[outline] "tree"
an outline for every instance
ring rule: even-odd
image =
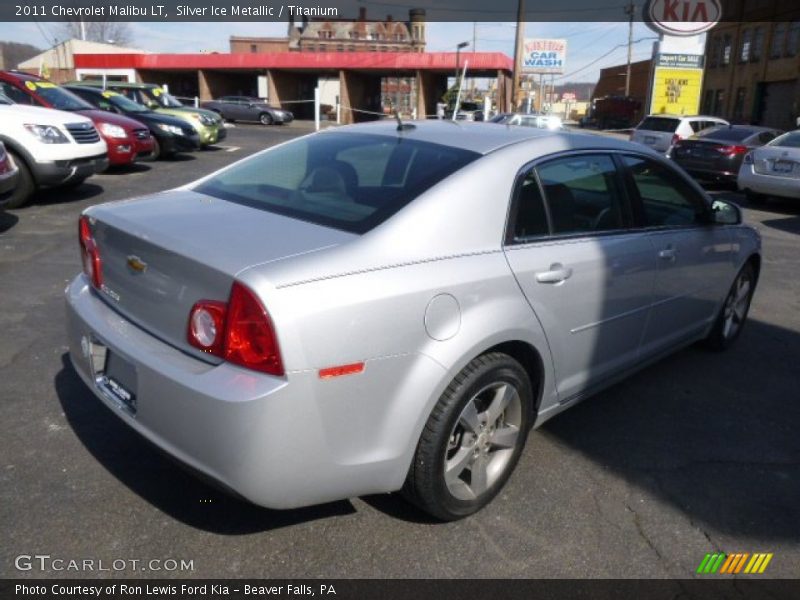
[[[118,45],[127,45],[132,43],[132,33],[129,23],[109,20],[105,21],[82,22],[85,30],[85,39],[89,41],[108,43],[112,43]],[[67,21],[59,24],[59,36],[66,39],[82,39],[83,35],[81,21]]]
[[[16,69],[18,64],[35,56],[42,52],[40,49],[34,46],[28,44],[9,42],[0,42],[0,68],[9,69]]]

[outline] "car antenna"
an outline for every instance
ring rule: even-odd
[[[396,122],[397,120],[397,126],[396,130],[400,132],[408,130],[412,130],[416,129],[416,126],[410,123],[403,123],[400,116],[399,111],[395,109],[394,111]],[[391,107],[394,108],[393,103],[389,103]]]

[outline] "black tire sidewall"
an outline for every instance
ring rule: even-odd
[[[475,359],[460,373],[440,399],[437,408],[441,409],[443,418],[434,422],[433,434],[422,438],[420,445],[427,444],[425,448],[420,447],[415,461],[421,459],[427,464],[422,476],[429,481],[416,489],[426,490],[430,497],[425,499],[425,510],[444,520],[454,520],[475,513],[491,501],[504,486],[514,469],[524,448],[527,434],[532,424],[532,387],[528,375],[517,361],[505,354],[493,353]],[[467,403],[483,388],[500,380],[514,385],[521,397],[522,415],[519,441],[502,476],[482,495],[475,500],[465,501],[454,497],[448,489],[444,479],[445,454],[450,435]]]
[[[31,196],[36,191],[36,185],[32,175],[26,163],[16,154],[9,152],[19,170],[18,174],[18,178],[15,189],[7,199],[2,203],[2,207],[6,209],[13,209],[22,207],[28,202]]]
[[[746,324],[751,304],[757,281],[755,268],[751,262],[747,262],[737,273],[736,277],[733,281],[720,309],[717,319],[709,336],[706,340],[708,346],[715,350],[724,350],[728,348],[737,340]],[[730,337],[725,337],[724,333],[725,313],[725,308],[731,295],[734,291],[740,279],[745,272],[749,272],[749,276],[751,285],[747,307],[745,311],[743,319],[735,333]]]

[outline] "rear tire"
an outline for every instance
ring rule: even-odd
[[[403,491],[405,497],[422,510],[444,521],[456,520],[477,512],[494,498],[509,478],[521,455],[533,419],[532,385],[526,372],[516,360],[505,354],[495,352],[480,356],[467,365],[452,381],[435,406],[421,435]]]
[[[730,347],[739,336],[746,321],[756,284],[756,271],[752,262],[747,262],[741,269],[733,283],[711,331],[705,340],[705,345],[714,351],[723,351]]]
[[[273,124],[273,120],[272,116],[268,113],[264,112],[266,113],[261,113],[259,116],[259,122],[263,125],[268,126]]]
[[[160,144],[157,138],[154,137],[153,141],[154,141],[153,149],[149,158],[150,161],[154,161],[158,160],[161,156],[162,152]]]
[[[36,189],[36,185],[30,170],[22,159],[15,154],[9,152],[13,157],[15,163],[19,170],[18,178],[16,186],[14,190],[7,200],[2,204],[3,208],[11,209],[20,208],[26,204]]]

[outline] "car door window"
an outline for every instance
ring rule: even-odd
[[[632,186],[638,199],[639,221],[641,225],[648,227],[686,227],[695,226],[704,222],[707,211],[703,200],[677,172],[650,159],[641,157],[625,156],[623,160],[632,181]]]
[[[35,105],[33,98],[12,84],[5,82],[0,82],[0,92],[2,93],[14,102],[20,104]]]
[[[587,154],[555,159],[537,167],[537,171],[544,193],[547,210],[549,215],[551,232],[555,234],[569,234],[617,230],[624,227],[623,199],[614,162],[609,155],[591,155]]]
[[[522,180],[517,189],[512,204],[511,225],[509,229],[510,236],[509,243],[524,243],[535,237],[547,235],[549,231],[548,221],[540,186],[534,172],[529,172]]]

